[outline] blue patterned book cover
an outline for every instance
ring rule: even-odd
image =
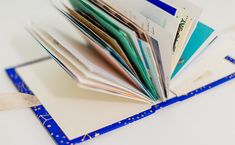
[[[123,127],[156,113],[166,107],[187,100],[235,78],[235,62],[233,50],[230,46],[232,42],[223,42],[201,57],[199,62],[191,66],[180,79],[169,79],[174,77],[202,52],[216,38],[214,29],[198,21],[201,13],[201,8],[185,2],[179,3],[170,0],[166,2],[158,0],[138,1],[133,8],[121,6],[121,1],[109,0],[102,1],[84,0],[69,0],[65,2],[53,2],[53,6],[59,11],[61,18],[51,19],[47,25],[38,25],[32,22],[27,28],[29,32],[38,43],[49,53],[50,57],[44,58],[6,69],[7,75],[19,92],[36,96],[42,104],[31,108],[49,134],[58,145],[75,145]],[[221,62],[220,69],[216,66]],[[223,49],[226,45],[228,49]],[[122,3],[128,2],[123,0]]]
[[[31,108],[34,113],[35,113],[36,117],[40,120],[42,124],[48,131],[50,135],[55,141],[58,145],[73,145],[84,142],[84,141],[92,139],[101,135],[122,127],[146,117],[147,117],[152,114],[156,113],[162,108],[164,108],[168,106],[191,98],[222,84],[229,81],[234,79],[235,77],[235,72],[231,74],[202,87],[192,91],[184,95],[180,96],[176,96],[166,101],[153,106],[147,110],[139,113],[129,117],[119,121],[99,129],[84,135],[73,139],[72,140],[68,138],[61,128],[52,117],[44,107],[43,104],[38,106],[34,107]],[[43,61],[46,61],[51,58],[44,58],[46,59],[42,59],[34,61],[21,65],[11,68],[7,69],[6,72],[12,82],[19,92],[33,95],[33,93],[30,89],[30,86],[27,86],[21,77],[17,72],[16,69],[22,67]],[[235,60],[231,57],[227,55],[224,59],[229,62],[235,64]]]

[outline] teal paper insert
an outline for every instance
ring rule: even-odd
[[[200,22],[199,21],[188,43],[187,44],[185,49],[181,57],[179,62],[176,67],[173,73],[171,78],[174,78],[175,76],[183,67],[197,51],[203,44],[211,35],[214,31],[212,28]]]

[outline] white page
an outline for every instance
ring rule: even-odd
[[[201,56],[196,59],[194,63],[187,67],[187,69],[182,72],[177,78],[172,81],[171,85],[171,90],[179,96],[179,95],[183,95],[189,92],[204,86],[218,80],[235,72],[235,64],[234,64],[224,58],[227,56],[229,56],[235,59],[235,43],[234,41],[235,37],[235,33],[230,33],[232,34],[227,34],[219,37]]]
[[[98,44],[94,42],[87,36],[82,32],[83,34],[82,33],[83,38],[99,52],[105,59],[107,61],[111,64],[112,64],[113,68],[114,68],[118,71],[131,82],[133,83],[147,94],[149,95],[147,96],[151,96],[151,93],[147,90],[146,89],[140,81],[140,80],[129,71],[122,65],[121,65],[119,61],[112,57],[109,52],[105,50]],[[62,9],[61,8],[60,3],[57,7],[57,3],[56,5],[54,5],[67,19],[68,14]],[[76,24],[72,22],[77,29],[81,32],[80,28],[78,28],[77,24]],[[64,29],[66,28],[67,30],[67,27],[61,27],[58,29],[62,28]],[[58,20],[53,20],[56,21]]]
[[[105,2],[113,6],[114,4],[115,6],[118,2],[121,6],[132,8],[130,9],[134,9],[139,12],[143,15],[150,19],[160,26],[165,29],[174,36],[176,36],[177,30],[178,30],[179,22],[175,17],[171,15],[159,8],[144,0],[137,0],[133,1],[127,0],[102,0]],[[124,4],[126,5],[123,5]]]
[[[49,113],[69,138],[69,139],[73,139],[79,136],[83,135],[119,121],[146,110],[151,108],[151,106],[147,104],[143,104],[139,102],[132,101],[118,97],[97,92],[90,91],[83,89],[79,88],[73,80],[52,60],[48,60],[19,68],[16,70],[25,82],[42,103]],[[109,109],[112,108],[112,111]]]
[[[163,2],[177,9],[177,11],[176,15],[178,18],[179,19],[183,18],[184,20],[188,19],[187,24],[184,28],[182,32],[181,33],[183,34],[179,34],[180,38],[180,39],[176,44],[176,49],[173,56],[172,66],[172,70],[173,72],[175,68],[188,42],[195,29],[198,22],[200,16],[202,12],[202,9],[191,3],[185,0],[160,0]]]
[[[164,85],[161,80],[162,80],[162,77],[161,77],[157,67],[157,63],[152,52],[151,53],[151,48],[148,46],[150,45],[145,42],[141,42],[145,56],[146,60],[147,61],[149,65],[150,70],[149,74],[150,73],[153,84],[155,87],[158,93],[162,100],[164,100],[166,97],[164,91]]]
[[[138,11],[127,5],[120,5],[121,3],[114,0],[102,0],[106,3],[119,11],[123,15],[131,20],[145,30],[147,34],[151,36],[153,38],[158,41],[160,50],[160,53],[162,61],[163,69],[165,76],[164,80],[166,85],[165,87],[168,91],[171,72],[171,66],[173,50],[173,45],[175,37],[176,34],[172,35],[172,32],[169,32],[153,21],[148,17],[146,17],[140,13]],[[178,26],[178,22],[173,16],[169,16],[166,12],[166,15],[175,21]],[[176,32],[178,28],[179,27],[175,28],[175,33],[177,33]],[[160,13],[165,13],[164,11],[160,10],[158,10],[162,12]],[[174,25],[174,22],[171,24]],[[124,2],[125,3],[129,1]]]
[[[175,68],[178,63],[181,56],[184,50],[187,43],[185,42],[187,42],[190,35],[189,36],[190,31],[193,21],[193,19],[190,13],[187,11],[181,8],[177,8],[177,11],[175,16],[180,22],[179,28],[177,34],[177,36],[175,40],[173,52],[171,68],[172,72],[173,72]]]
[[[95,1],[95,3],[96,3],[107,10],[116,11],[114,13],[115,17],[117,15],[121,17],[132,24],[133,25],[139,30],[136,30],[142,32],[141,35],[144,35],[142,34],[143,32],[145,36],[146,35],[144,40],[148,41],[149,42],[153,42],[148,38],[147,34],[155,38],[153,39],[157,39],[156,37],[160,35],[165,35],[166,31],[162,34],[157,34],[155,33],[160,33],[159,27],[160,29],[162,28],[150,20],[133,9],[128,8],[124,6],[119,6],[118,3],[113,6],[112,4],[112,6],[102,1]],[[137,50],[141,52],[143,51],[144,53],[140,55],[143,55],[145,59],[144,60],[142,59],[146,64],[145,68],[146,67],[148,66],[148,71],[152,81],[158,93],[162,99],[163,101],[165,98],[165,94],[163,91],[164,86],[161,82],[163,81],[162,77],[158,71],[157,65],[158,67],[158,65],[153,54],[153,50],[150,44],[154,44],[152,43],[148,44],[144,41],[142,39],[138,39],[139,42],[135,42],[141,44],[141,47],[138,47],[142,50]],[[154,48],[159,49],[159,44],[155,45],[153,45]],[[164,51],[170,50],[171,52],[171,45],[168,49],[164,48]],[[167,41],[167,42],[164,40],[165,43],[171,44],[171,42]],[[123,29],[127,31],[127,32],[130,31],[125,28]],[[132,38],[136,41],[136,36]],[[119,25],[115,19],[114,22],[118,24]],[[169,57],[171,57],[170,53],[168,53]],[[106,17],[110,18],[112,17],[108,16]],[[161,72],[163,72],[162,69],[161,67]],[[134,32],[129,32],[130,34]],[[161,41],[161,45],[162,47],[162,43]],[[171,62],[168,60],[167,60],[167,61]]]
[[[203,53],[206,48],[212,43],[214,42],[212,41],[216,41],[217,33],[215,32],[213,32],[210,36],[203,44],[190,58],[183,66],[175,76],[173,79],[174,79],[179,75],[185,70],[187,70],[187,68],[199,55]]]
[[[135,48],[137,53],[140,57],[141,61],[144,62],[143,54],[142,54],[139,43],[138,42],[138,38],[136,32],[132,30],[128,27],[124,25],[109,15],[104,12],[100,9],[98,8],[93,4],[87,1],[83,1],[85,2],[89,5],[91,6],[97,11],[102,14],[113,23],[116,25],[128,34],[129,34],[132,41],[134,45],[134,49]],[[147,71],[147,69],[145,63],[143,63],[146,71]]]
[[[185,48],[186,44],[188,40],[191,35],[190,32],[194,19],[188,11],[183,8],[182,8],[177,5],[170,3],[162,2],[172,7],[176,10],[176,14],[175,12],[174,16],[180,23],[178,29],[176,38],[174,44],[172,60],[171,68],[172,72],[173,72]],[[152,5],[156,6],[156,7],[161,9],[166,12],[169,13],[169,12],[157,5],[151,2],[152,4]]]
[[[137,88],[130,83],[120,74],[113,69],[111,65],[110,65],[100,56],[92,48],[88,48],[88,46],[84,46],[80,45],[76,39],[76,38],[71,37],[70,35],[57,30],[52,28],[48,28],[47,31],[48,32],[59,42],[70,52],[81,62],[93,73],[94,73],[101,76],[100,77],[106,78],[108,80],[127,88],[131,90],[137,91]],[[84,54],[85,50],[88,50],[85,52],[90,53],[89,56]]]
[[[71,37],[80,42],[83,40],[85,39],[85,42],[83,41],[83,44],[86,43],[87,39],[88,38],[81,39],[81,35],[82,36],[84,35],[78,31],[70,22],[63,17],[61,15],[60,19],[54,19],[53,17],[48,20],[43,21],[43,23],[39,23],[42,27],[47,28],[48,28],[48,26],[56,30],[60,30],[63,33],[67,34]],[[119,66],[118,62],[111,57],[108,53],[108,52],[103,49],[104,48],[99,48],[101,52],[99,53],[103,53],[109,57],[109,63],[112,63],[113,65],[112,67],[116,69],[121,72],[122,76],[123,76],[128,79],[131,83],[133,83],[139,88],[143,89],[142,86],[140,86],[139,82],[136,82],[136,80],[137,79],[133,80],[133,76],[129,76],[131,75],[125,71],[121,66]],[[98,67],[90,62],[85,60],[86,59],[82,59],[82,62],[86,64],[87,64],[88,68],[91,70],[98,72],[103,76],[111,78],[112,80],[116,79],[111,75],[107,74],[103,69]],[[79,55],[78,50],[74,50],[79,48],[79,46],[73,41],[68,41],[70,42],[62,43],[67,47],[65,48],[70,48],[69,51],[74,54],[77,54],[77,58],[81,59],[82,57],[83,56]],[[60,7],[61,5],[60,3],[56,3],[59,1],[54,1],[56,5],[56,6]],[[100,61],[94,61],[99,64]],[[80,50],[82,50],[81,47]],[[96,58],[96,57],[97,56],[93,57]]]
[[[172,3],[175,6],[179,7],[183,9],[184,9],[190,13],[193,20],[193,22],[192,26],[190,30],[189,36],[191,36],[194,30],[195,29],[198,22],[200,16],[202,12],[202,8],[201,8],[194,4],[186,0],[162,0],[160,1],[166,2],[166,3],[171,5]],[[190,37],[186,40],[188,41]]]
[[[76,58],[72,58],[71,54],[68,53],[63,46],[61,46],[60,42],[56,40],[49,35],[45,32],[41,30],[38,30],[32,27],[31,30],[34,36],[48,51],[62,63],[63,67],[64,67],[75,76],[75,80],[77,80],[78,85],[94,90],[95,88],[101,92],[105,92],[109,94],[114,94],[112,93],[118,94],[122,97],[129,98],[146,102],[147,99],[148,98],[135,88],[124,81],[126,80],[121,80],[120,78],[116,78],[120,80],[116,82],[115,81],[115,75],[113,76],[111,80],[106,80],[97,75],[94,76],[89,70],[85,70],[86,68],[83,67],[81,63],[76,60]],[[111,72],[112,70],[114,75],[116,72],[111,69]],[[82,49],[88,49],[83,46]],[[120,83],[118,86],[118,82]],[[81,49],[80,47],[78,50]],[[66,39],[61,39],[64,40]],[[98,60],[101,61],[103,60]]]

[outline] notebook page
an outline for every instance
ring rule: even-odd
[[[62,69],[52,60],[48,60],[27,66],[19,68],[16,70],[25,82],[42,103],[56,122],[70,139],[83,135],[100,128],[129,117],[130,116],[149,109],[152,106],[150,105],[138,102],[132,101],[118,97],[97,92],[88,91],[85,89],[79,88],[73,80],[68,76],[66,72]],[[109,109],[112,108],[112,111]]]

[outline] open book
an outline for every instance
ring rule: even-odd
[[[173,6],[167,5],[175,11],[173,15],[155,5],[155,2],[138,0],[133,7],[129,7],[132,2],[109,0],[100,1],[78,0],[72,0],[68,1],[56,1],[53,5],[77,28],[72,35],[68,29],[57,29],[53,26],[44,28],[33,23],[29,28],[30,32],[71,76],[77,83],[79,87],[81,87],[114,95],[153,104],[167,100],[170,96],[170,79],[178,63],[182,63],[180,58],[187,45],[186,45],[193,33],[197,25],[198,18],[201,10],[198,7],[194,15],[179,6],[178,9],[174,8],[174,2],[167,1],[165,4],[169,3]],[[82,35],[86,43],[81,43],[75,33]],[[210,33],[203,39],[203,43],[213,33],[212,29]],[[131,3],[126,6],[119,5],[122,3]]]
[[[198,58],[199,54],[215,40],[216,34],[213,29],[199,21],[202,9],[184,0],[114,0],[55,0],[53,5],[63,17],[47,20],[42,24],[31,23],[27,28],[34,38],[49,52],[52,57],[63,69],[58,66],[53,60],[47,59],[38,61],[12,69],[8,69],[8,74],[15,84],[18,80],[22,86],[16,85],[19,90],[25,93],[33,93],[37,96],[49,113],[39,114],[37,106],[35,112],[41,119],[50,114],[55,120],[54,125],[59,126],[65,134],[68,143],[78,143],[147,116],[153,113],[160,108],[191,97],[233,78],[235,70],[233,62],[234,52],[232,48],[221,49],[224,44],[213,46],[213,53],[204,53]],[[61,136],[56,137],[52,135],[59,145],[66,142],[61,142]],[[49,132],[61,134],[57,127]],[[197,58],[197,62],[191,66],[190,62]],[[80,117],[73,117],[76,113]],[[124,117],[129,119],[121,121]],[[220,69],[216,65],[220,63]],[[96,108],[96,112],[91,108]],[[97,129],[108,126],[100,130]]]

